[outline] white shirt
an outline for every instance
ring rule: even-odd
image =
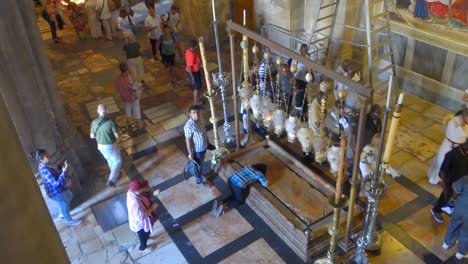
[[[131,25],[129,20],[129,16],[127,16],[124,18],[123,18],[119,16],[117,20],[117,28],[123,32],[132,32],[132,25]]]
[[[166,13],[162,16],[165,22],[166,20],[167,22],[167,24],[171,26],[172,30],[175,32],[177,32],[177,28],[176,26],[180,19],[180,17],[179,13],[173,14]],[[169,21],[168,19],[169,16]]]
[[[110,0],[97,0],[96,5],[96,11],[98,12],[98,16],[102,7],[102,13],[101,11],[100,19],[110,19],[112,16],[112,14],[109,8],[108,1]]]
[[[154,29],[148,33],[148,37],[151,39],[159,40],[162,34],[161,25],[161,18],[157,15],[156,15],[153,17],[149,15],[148,16],[144,22],[145,27],[152,27],[156,26],[158,27]]]

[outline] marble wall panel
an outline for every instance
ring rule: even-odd
[[[458,89],[464,91],[468,86],[468,58],[461,55],[456,55],[455,63],[454,64],[452,76],[450,82],[450,86]]]
[[[412,69],[413,71],[435,80],[440,81],[442,76],[442,73],[445,62],[447,51],[443,49],[435,47],[420,41],[416,41],[414,53],[414,59]]]

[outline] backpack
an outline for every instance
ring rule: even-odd
[[[164,34],[160,37],[159,44],[159,48],[160,54],[162,54],[163,44],[162,46]],[[170,34],[173,42],[173,45],[177,44],[176,43],[173,33]]]
[[[196,178],[201,178],[202,176],[202,174],[201,169],[199,164],[193,160],[188,160],[187,164],[185,165],[183,174],[186,181],[187,180],[191,177],[189,176],[193,176]]]

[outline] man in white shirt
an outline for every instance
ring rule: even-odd
[[[174,6],[171,6],[170,12],[168,12],[162,16],[161,15],[164,24],[166,24],[171,27],[171,32],[173,36],[175,41],[175,45],[180,57],[182,57],[182,50],[180,45],[181,35],[179,29],[181,25],[180,18],[179,10],[178,7]]]
[[[106,33],[106,39],[108,40],[112,40],[112,35],[114,31],[112,20],[112,14],[109,7],[109,1],[111,0],[97,0],[96,7],[97,14],[99,19],[101,19],[104,29]]]
[[[162,34],[162,23],[161,19],[156,13],[154,6],[150,6],[149,8],[148,6],[148,12],[149,14],[144,23],[145,24],[145,28],[148,32],[148,36],[150,40],[152,51],[153,56],[156,61],[160,58],[160,42],[159,44]]]

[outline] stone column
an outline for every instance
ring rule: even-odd
[[[56,264],[69,263],[69,261],[59,236],[53,223],[35,180],[34,175],[25,157],[18,137],[3,99],[0,97],[0,145],[2,149],[0,153],[0,218],[2,222],[0,226],[0,254],[2,263],[52,263]],[[4,88],[3,76],[0,76],[0,86]],[[0,5],[0,9],[4,11],[6,6]],[[5,64],[3,64],[1,73],[3,73]],[[12,28],[11,31],[18,30]],[[9,11],[14,12],[13,8]]]
[[[84,170],[85,164],[88,159],[88,147],[76,130],[68,124],[61,98],[59,94],[50,63],[47,57],[45,48],[38,29],[36,17],[33,11],[32,2],[28,0],[1,0],[0,5],[0,32],[2,32],[2,40],[0,44],[0,94],[4,101],[24,152],[29,153],[38,147],[47,149],[54,159],[60,159],[67,158],[72,168],[73,185],[75,190],[80,189],[80,177],[88,176]],[[36,165],[34,161],[30,161],[31,166],[36,170]]]

